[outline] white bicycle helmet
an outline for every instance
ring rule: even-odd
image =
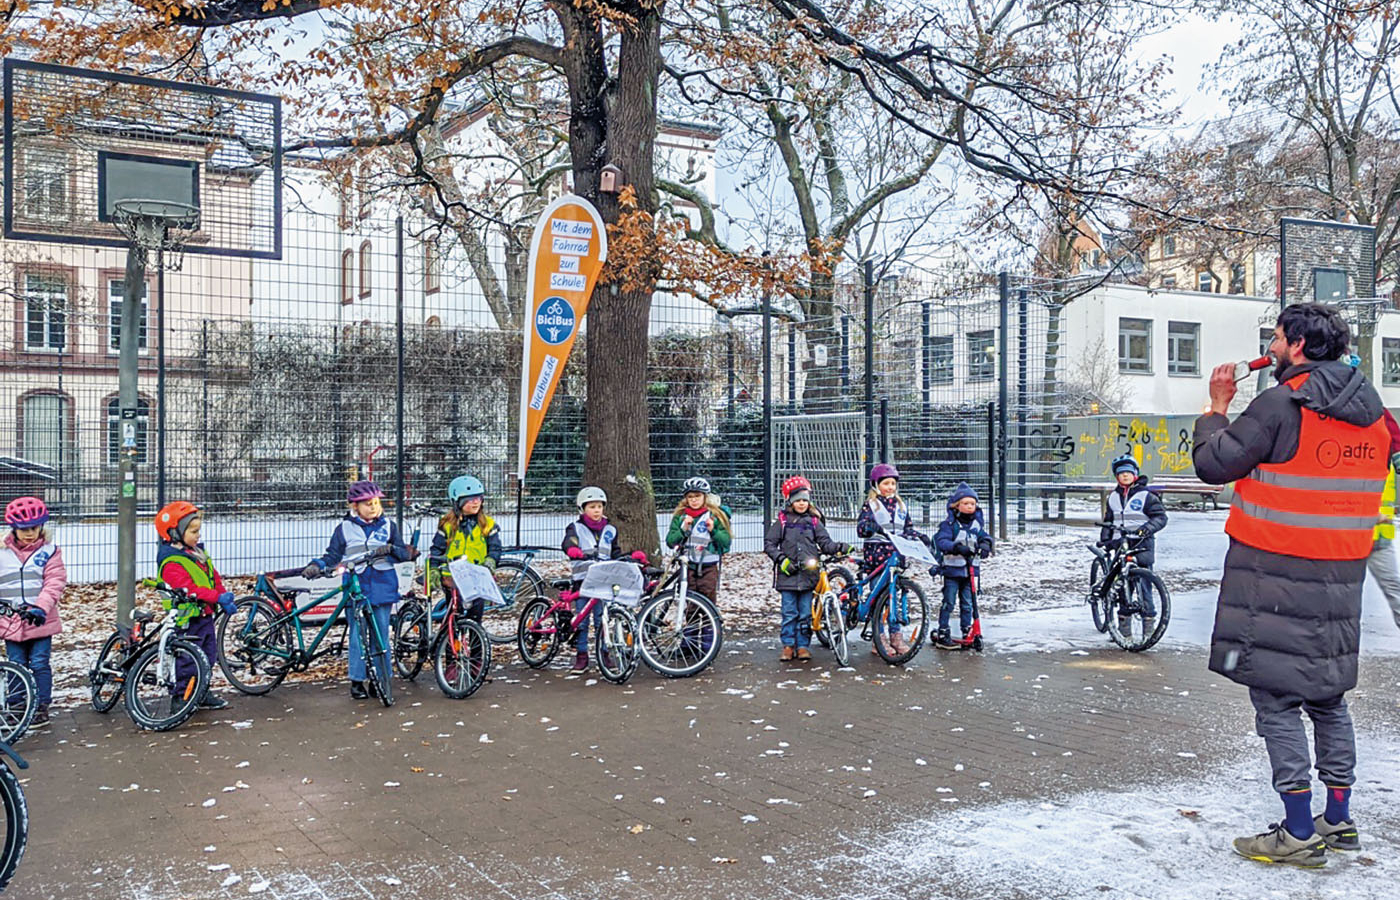
[[[711,485],[704,477],[693,477],[686,480],[683,484],[683,493],[689,493],[696,492],[708,494],[711,490]]]
[[[608,502],[606,494],[600,487],[592,486],[586,486],[579,491],[576,497],[576,505],[581,512],[585,504],[592,502],[601,502],[605,504]]]

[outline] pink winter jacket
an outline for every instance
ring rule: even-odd
[[[23,641],[54,635],[62,631],[59,610],[59,602],[66,584],[66,571],[60,549],[55,546],[54,553],[44,567],[44,575],[40,593],[34,604],[44,610],[47,616],[45,623],[38,626],[31,625],[14,616],[0,616],[0,640]],[[22,549],[16,544],[13,533],[5,535],[2,552],[13,552],[23,562],[44,545],[42,540]]]

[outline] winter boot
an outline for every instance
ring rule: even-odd
[[[50,723],[49,704],[39,704],[31,720],[31,727],[37,727]]]
[[[795,658],[795,651],[793,647],[785,644],[780,654],[780,661],[786,662],[791,661]]]
[[[229,704],[227,700],[207,689],[196,705],[199,710],[220,710],[228,708]]]
[[[367,690],[365,681],[357,680],[352,680],[350,690],[351,697],[358,700],[367,699],[369,695]]]
[[[910,646],[905,639],[902,633],[895,633],[890,636],[888,643],[894,654],[901,656],[907,654],[910,650]]]
[[[935,640],[935,646],[941,649],[958,649],[960,645],[954,642],[948,629],[940,629],[937,633]]]
[[[1282,822],[1270,826],[1268,831],[1252,836],[1234,839],[1233,845],[1236,853],[1249,859],[1269,863],[1284,863],[1306,868],[1319,868],[1326,864],[1326,843],[1315,834],[1306,839],[1297,839],[1285,828]]]
[[[812,655],[808,647],[801,647],[796,649],[796,653],[795,657],[797,661],[807,662],[812,660]]]
[[[586,672],[589,666],[589,656],[587,652],[581,650],[577,652],[572,668],[570,670],[570,674],[580,674]]]
[[[1318,837],[1324,841],[1328,849],[1336,851],[1357,851],[1361,849],[1358,832],[1352,820],[1348,819],[1335,824],[1328,822],[1323,814],[1319,814],[1314,819],[1314,827]]]

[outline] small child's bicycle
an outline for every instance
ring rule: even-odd
[[[839,594],[856,581],[850,571],[838,563],[847,556],[842,555],[823,555],[820,560],[812,560],[818,565],[818,581],[814,591],[811,620],[813,633],[822,647],[832,650],[838,663],[843,667],[849,665],[848,627]]]
[[[0,813],[4,818],[3,845],[0,845],[0,892],[4,891],[10,882],[27,846],[28,818],[27,802],[21,785],[7,758],[20,770],[28,769],[28,764],[6,742],[0,741]]]
[[[1094,556],[1090,571],[1090,588],[1086,599],[1090,606],[1096,628],[1101,632],[1108,632],[1112,640],[1123,649],[1134,652],[1144,651],[1155,645],[1164,635],[1170,619],[1171,604],[1169,592],[1160,578],[1153,571],[1135,565],[1134,550],[1143,539],[1135,537],[1126,527],[1108,522],[1098,522],[1099,526],[1109,528],[1118,534],[1114,547],[1106,551],[1095,544],[1088,547]],[[1143,600],[1151,600],[1156,614],[1155,618],[1146,615]]]
[[[317,659],[344,651],[348,637],[348,615],[359,616],[358,635],[372,691],[386,707],[393,704],[388,635],[380,630],[358,578],[375,560],[390,553],[386,546],[343,559],[332,574],[346,573],[349,577],[339,586],[298,607],[276,589],[275,578],[301,576],[301,568],[259,574],[253,595],[237,599],[237,610],[219,620],[217,636],[219,664],[231,684],[244,694],[263,695],[276,688],[291,671],[306,671]],[[301,616],[338,594],[341,599],[309,642],[304,634]],[[347,625],[334,645],[321,650],[321,643],[345,615]]]
[[[491,641],[482,625],[468,617],[460,591],[454,586],[448,590],[448,596],[431,605],[415,595],[406,599],[392,621],[394,666],[399,675],[413,682],[424,665],[431,658],[437,685],[444,695],[454,699],[464,699],[470,696],[486,681],[491,665]]]
[[[37,704],[37,688],[33,675],[27,667],[12,661],[0,654],[0,742],[15,743],[23,736],[32,720]],[[18,606],[7,601],[0,601],[0,615],[25,618],[27,614]]]
[[[718,608],[711,599],[689,588],[687,559],[683,547],[669,556],[664,569],[646,569],[648,577],[655,575],[656,580],[647,586],[646,595],[636,617],[640,631],[641,657],[648,667],[664,677],[677,678],[693,676],[708,667],[718,655],[723,642],[723,621]]]
[[[639,566],[630,560],[597,561],[590,567],[577,595],[569,591],[571,579],[561,579],[552,583],[560,592],[559,599],[536,598],[528,601],[521,612],[517,644],[522,659],[532,668],[543,668],[550,663],[562,647],[571,645],[580,628],[586,628],[594,608],[602,601],[601,624],[596,637],[596,654],[600,675],[611,683],[624,684],[635,673],[639,659],[638,621],[628,604],[635,605],[642,597],[642,578]],[[577,613],[573,613],[573,602],[580,595],[589,600]]]
[[[896,549],[887,560],[862,579],[840,583],[836,578],[854,579],[850,573],[839,567],[828,568],[828,578],[842,605],[846,628],[862,625],[862,639],[872,642],[879,656],[891,665],[904,665],[917,655],[927,635],[930,616],[928,602],[922,587],[913,579],[902,574],[907,566],[907,560],[933,562],[933,558],[919,542],[888,534]]]
[[[176,631],[201,613],[200,606],[182,591],[151,578],[142,583],[156,589],[164,614],[158,618],[152,610],[134,609],[130,628],[116,627],[103,645],[89,675],[92,707],[101,714],[110,711],[119,699],[124,699],[127,713],[134,723],[143,730],[166,731],[180,726],[195,713],[212,677],[210,661],[197,645],[177,636]]]

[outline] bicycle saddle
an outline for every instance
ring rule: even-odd
[[[148,623],[154,620],[155,616],[152,611],[145,609],[137,609],[132,611],[132,620],[135,622]]]

